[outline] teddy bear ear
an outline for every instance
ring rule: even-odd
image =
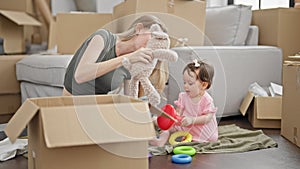
[[[157,24],[153,24],[152,26],[151,24],[150,30],[151,32],[158,31],[162,31],[160,26]]]

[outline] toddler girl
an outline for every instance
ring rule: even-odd
[[[212,66],[202,61],[194,60],[193,62],[188,64],[183,70],[184,92],[179,93],[178,100],[174,102],[176,106],[176,110],[179,116],[183,117],[180,123],[175,124],[169,131],[164,131],[161,133],[159,138],[154,139],[150,141],[150,144],[156,146],[163,146],[167,141],[169,136],[169,132],[182,131],[188,131],[192,136],[192,141],[199,142],[210,142],[217,141],[218,137],[218,126],[216,118],[216,113],[217,109],[214,105],[212,98],[206,90],[210,88],[213,78],[214,74],[214,70]]]

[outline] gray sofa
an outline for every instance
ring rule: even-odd
[[[178,54],[180,59],[175,63],[170,64],[169,68],[170,74],[170,79],[166,90],[167,92],[167,102],[173,104],[173,101],[177,99],[179,91],[183,91],[182,71],[184,66],[187,62],[191,62],[193,58],[200,58],[214,65],[215,71],[215,75],[212,87],[208,90],[214,99],[215,103],[218,108],[217,115],[222,117],[236,115],[240,114],[239,107],[244,97],[247,93],[249,85],[254,82],[256,82],[263,86],[269,86],[271,82],[281,84],[281,72],[282,54],[281,49],[275,47],[267,46],[216,46],[212,47],[202,46],[197,47],[184,48],[173,48]]]
[[[166,100],[162,100],[162,105],[166,103],[172,103],[177,99],[179,91],[182,91],[182,70],[185,64],[190,62],[195,58],[202,59],[214,65],[215,69],[215,76],[213,84],[209,91],[213,97],[218,108],[217,115],[220,117],[236,115],[240,114],[239,107],[248,90],[249,84],[256,82],[263,86],[269,86],[270,82],[281,84],[282,58],[282,53],[280,48],[269,46],[261,46],[257,45],[259,28],[255,26],[250,26],[251,18],[251,11],[249,7],[241,6],[232,6],[228,7],[207,8],[205,46],[194,46],[176,47],[171,49],[178,53],[179,57],[178,62],[169,64],[170,77],[165,92]],[[21,88],[22,102],[27,98],[55,96],[61,95],[63,87],[63,82],[65,70],[73,55],[45,55],[37,54],[26,57],[17,63],[16,68],[17,78],[21,83]],[[221,18],[226,16],[228,18]]]
[[[250,26],[252,15],[251,6],[235,5],[237,6],[215,7],[207,8],[206,13],[205,46],[192,46],[173,48],[179,55],[179,60],[175,63],[170,64],[170,79],[166,90],[167,102],[172,104],[177,99],[179,91],[183,91],[182,72],[183,67],[187,62],[191,62],[194,58],[205,60],[215,66],[215,76],[213,84],[209,91],[213,97],[218,108],[217,116],[230,116],[240,114],[239,109],[241,103],[248,90],[249,84],[256,82],[262,86],[269,86],[271,82],[281,84],[282,58],[282,52],[280,48],[269,46],[258,46],[259,28],[254,25]]]

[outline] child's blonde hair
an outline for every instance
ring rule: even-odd
[[[207,88],[205,89],[209,89],[211,87],[213,79],[214,74],[214,70],[213,66],[203,61],[194,60],[192,63],[186,64],[188,65],[184,68],[183,72],[183,74],[186,70],[190,76],[192,71],[194,73],[197,75],[196,78],[196,79],[201,81],[203,82],[207,82],[208,84]]]

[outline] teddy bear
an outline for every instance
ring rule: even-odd
[[[152,49],[152,55],[153,59],[151,63],[146,64],[141,62],[139,62],[132,64],[127,60],[123,60],[123,66],[128,70],[131,75],[131,79],[129,83],[129,95],[138,98],[139,82],[143,88],[145,94],[148,98],[149,103],[154,106],[157,106],[160,102],[160,95],[154,87],[150,81],[149,78],[152,72],[153,71],[158,60],[165,61],[177,61],[178,56],[176,52],[170,50],[170,39],[167,33],[163,32],[158,24],[154,24],[150,27],[151,37],[146,44],[146,48]]]

